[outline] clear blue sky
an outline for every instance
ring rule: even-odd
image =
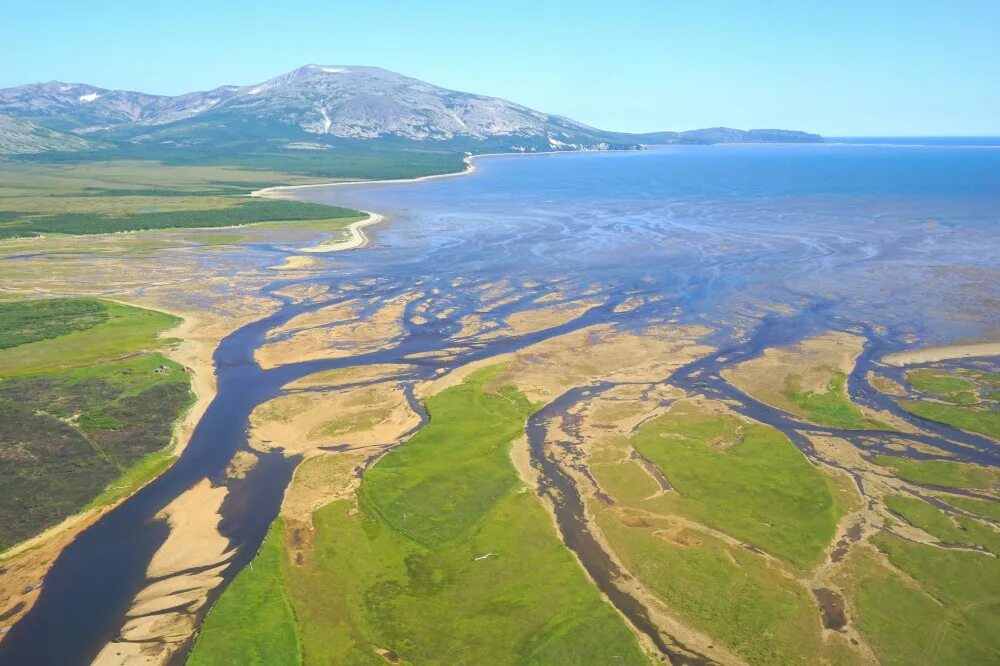
[[[377,65],[452,88],[504,97],[544,111],[562,114],[605,129],[640,131],[716,126],[797,128],[833,135],[1000,135],[1000,0],[903,1],[671,2],[667,0],[569,1],[433,1],[340,0],[266,2],[246,1],[0,0],[0,88],[50,79],[169,94],[257,82],[307,63]]]

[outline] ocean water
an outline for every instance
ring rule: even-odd
[[[752,328],[762,312],[776,308],[801,310],[822,305],[828,319],[816,326],[840,327],[862,325],[889,327],[897,339],[933,343],[997,334],[1000,254],[1000,146],[880,144],[688,146],[652,149],[636,153],[594,153],[480,158],[475,175],[407,184],[338,187],[305,191],[310,200],[344,204],[388,214],[392,221],[371,231],[376,247],[340,258],[343,277],[363,275],[393,281],[425,281],[444,287],[456,279],[477,283],[506,278],[525,281],[559,281],[563,289],[598,289],[662,296],[662,311],[678,309],[680,318],[725,327]],[[442,310],[457,295],[441,299]]]

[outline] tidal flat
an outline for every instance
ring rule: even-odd
[[[0,264],[6,300],[68,295],[112,298],[185,316],[188,368],[215,368],[209,401],[176,462],[153,482],[59,547],[36,600],[1,625],[0,660],[72,663],[183,659],[200,664],[224,663],[227,649],[238,644],[246,660],[295,663],[428,663],[459,654],[464,663],[578,663],[597,654],[606,663],[771,663],[818,659],[830,663],[905,663],[919,653],[938,663],[991,660],[1000,655],[994,597],[998,454],[994,433],[939,413],[945,407],[995,415],[997,356],[897,363],[902,352],[998,338],[997,150],[877,146],[713,146],[617,153],[481,159],[476,175],[434,181],[299,190],[311,202],[379,212],[387,221],[368,229],[371,247],[339,253],[307,253],[325,234],[306,223],[219,231],[175,230],[110,236],[12,240]],[[72,627],[56,645],[38,640],[55,626]],[[910,402],[932,406],[938,418],[923,418]],[[943,156],[956,168],[942,176]]]

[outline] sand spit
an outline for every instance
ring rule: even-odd
[[[901,367],[906,365],[926,363],[949,360],[976,357],[1000,355],[1000,341],[974,344],[932,347],[903,352],[888,354],[882,358],[882,362],[891,366]]]
[[[336,252],[362,248],[369,246],[369,239],[363,230],[367,227],[378,224],[386,220],[385,216],[373,212],[363,211],[369,217],[350,224],[346,228],[347,238],[324,242],[312,247],[302,248],[302,252],[317,253]]]
[[[270,187],[252,191],[249,196],[262,198],[285,199],[294,198],[294,192],[319,188],[327,188],[339,186],[373,184],[393,184],[419,182],[457,177],[472,174],[477,170],[473,162],[474,156],[469,155],[463,160],[466,165],[465,169],[459,172],[433,175],[404,179],[373,180],[369,181],[364,180],[342,181],[301,185],[291,185]]]

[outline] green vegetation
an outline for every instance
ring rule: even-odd
[[[163,346],[165,341],[157,337],[160,333],[176,326],[181,319],[168,314],[101,300],[107,316],[103,322],[86,329],[69,332],[55,337],[22,344],[12,348],[0,349],[0,377],[12,377],[73,368]],[[57,302],[63,304],[88,299],[65,299]]]
[[[845,641],[824,639],[817,602],[795,578],[802,575],[801,568],[816,563],[831,541],[848,500],[839,500],[838,485],[817,469],[776,429],[695,403],[679,401],[665,415],[646,423],[631,438],[612,437],[596,446],[587,463],[601,489],[616,501],[612,506],[595,500],[588,504],[611,547],[632,574],[687,624],[708,635],[752,664],[799,663],[850,663],[856,660]],[[629,455],[632,447],[667,478],[672,490],[663,491],[654,474]],[[720,531],[751,547],[731,543],[717,536]],[[767,558],[759,548],[783,559]]]
[[[985,548],[1000,556],[1000,534],[989,526],[961,515],[951,516],[928,503],[916,498],[900,496],[886,496],[885,501],[887,507],[904,518],[909,523],[947,544],[973,546]]]
[[[211,610],[205,620],[187,661],[192,666],[227,664],[240,664],[266,666],[298,665],[302,661],[301,647],[291,606],[285,593],[283,581],[287,564],[283,546],[283,522],[280,517],[272,526],[260,550],[251,564],[240,572]]]
[[[99,301],[91,299],[52,299],[42,300],[0,303],[0,349],[6,349],[28,343],[60,336],[71,332],[86,330],[108,320],[107,307]]]
[[[811,564],[819,557],[832,538],[842,511],[835,500],[830,481],[808,461],[780,431],[765,425],[745,422],[735,416],[714,414],[682,403],[674,406],[667,415],[644,426],[633,440],[634,447],[664,473],[680,497],[676,509],[695,520],[749,542],[800,566]]]
[[[228,227],[267,222],[282,222],[332,220],[343,218],[357,219],[360,213],[356,210],[315,204],[281,200],[249,199],[237,205],[222,208],[153,212],[141,212],[119,217],[85,213],[64,213],[20,219],[0,224],[0,239],[46,234],[96,234],[159,229]]]
[[[858,407],[851,402],[846,390],[847,374],[837,370],[831,377],[824,393],[817,393],[801,389],[795,377],[789,376],[785,393],[785,397],[803,410],[807,418],[815,423],[845,429],[866,430],[870,429],[893,430],[894,428],[877,420],[866,417]]]
[[[0,328],[10,332],[10,338],[26,341],[0,351],[0,371],[5,376],[0,383],[0,551],[83,509],[117,501],[163,471],[173,460],[169,448],[175,419],[191,404],[190,381],[183,368],[151,349],[162,344],[155,336],[178,321],[173,316],[109,302],[86,299],[64,299],[5,304],[0,313]],[[36,325],[37,313],[51,313],[51,320]]]
[[[638,464],[609,454],[606,462],[594,461],[591,467],[602,488],[614,497],[624,513],[599,509],[598,523],[629,570],[689,623],[710,634],[751,663],[784,663],[824,654],[833,659],[844,647],[824,644],[818,625],[818,608],[805,590],[749,549],[733,547],[699,529],[674,527],[669,517],[676,514],[730,534],[803,566],[815,561],[832,538],[841,510],[834,498],[832,485],[779,431],[729,415],[713,413],[687,403],[676,403],[667,415],[647,424],[630,440],[635,449],[662,471],[676,492],[656,495],[657,484]]]
[[[995,520],[1000,522],[1000,502],[993,500],[978,499],[954,496],[949,496],[944,498],[947,503],[965,510],[969,512]]]
[[[625,525],[612,511],[602,511],[598,518],[599,525],[630,572],[687,622],[710,635],[752,664],[809,663],[851,663],[847,647],[827,643],[821,635],[818,609],[806,589],[755,554],[741,548],[734,548],[699,530],[685,529],[662,536],[655,531],[656,523],[634,526]]]
[[[907,382],[916,390],[927,393],[944,394],[970,390],[974,388],[973,384],[966,379],[933,369],[925,368],[908,371],[906,375]]]
[[[991,601],[989,590],[967,605],[947,600],[939,601],[931,591],[890,571],[865,549],[855,549],[846,564],[848,573],[842,582],[856,609],[855,620],[883,664],[905,666],[912,664],[968,664],[997,662],[998,654],[995,596]],[[947,551],[914,544],[914,548],[925,550],[932,559],[940,553],[949,558]],[[973,553],[960,553],[959,557],[994,559]],[[980,572],[970,569],[966,574],[973,576]],[[889,538],[898,545],[900,540]]]
[[[380,150],[358,150],[345,146],[343,150],[320,155],[312,151],[283,151],[275,153],[244,154],[222,151],[206,154],[193,149],[182,151],[103,151],[89,153],[38,155],[0,162],[0,240],[44,234],[90,234],[157,229],[220,227],[264,223],[340,223],[348,218],[358,219],[358,211],[290,201],[249,199],[245,196],[252,190],[279,185],[297,185],[339,180],[404,178],[461,171],[463,154],[454,150],[430,151],[404,146],[387,146]]]
[[[633,635],[587,579],[556,535],[550,519],[536,497],[521,484],[508,455],[510,441],[519,434],[533,406],[514,388],[490,389],[502,366],[477,371],[462,383],[427,399],[431,422],[404,445],[391,451],[364,474],[358,505],[344,499],[314,512],[313,548],[298,565],[285,568],[284,583],[298,623],[306,664],[384,664],[387,658],[408,663],[555,664],[602,663],[646,663]],[[201,640],[211,631],[222,634],[212,640],[231,643],[237,624],[205,626]]]
[[[921,368],[906,372],[906,380],[914,389],[928,395],[929,400],[900,400],[896,402],[904,409],[918,417],[1000,439],[1000,412],[984,402],[996,402],[1000,392],[995,391],[1000,385],[1000,373],[959,367],[961,368]]]
[[[913,483],[945,487],[989,489],[995,483],[996,475],[990,471],[970,464],[944,460],[916,460],[897,456],[877,455],[872,458],[876,464],[890,468],[895,475]]]
[[[892,663],[915,663],[910,660],[915,652],[923,655],[917,661],[927,663],[995,663],[1000,657],[1000,570],[1000,559],[988,554],[945,549],[913,543],[889,534],[880,534],[871,540],[888,558],[892,564],[909,574],[924,589],[920,590],[907,589],[900,579],[893,577],[888,584],[883,580],[858,596],[859,612],[863,629],[871,635],[878,650],[886,655],[885,661]],[[904,645],[904,639],[912,640],[912,645]]]
[[[919,417],[952,426],[961,429],[986,435],[996,439],[1000,439],[1000,412],[989,408],[977,408],[923,401],[907,401],[901,400],[897,402],[902,408]]]

